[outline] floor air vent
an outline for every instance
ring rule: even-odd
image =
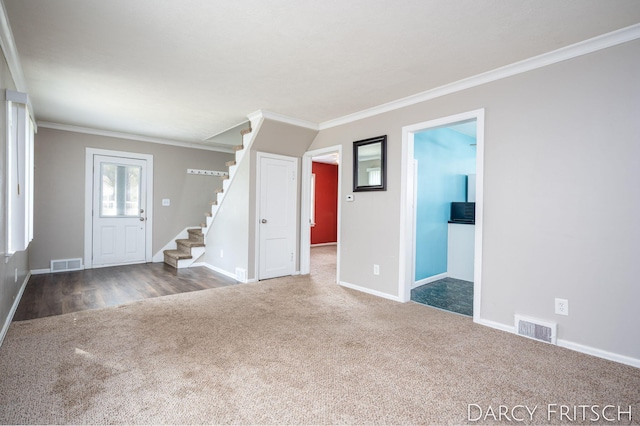
[[[527,317],[516,315],[515,318],[515,326],[517,334],[523,336],[548,343],[556,344],[556,331],[557,325],[554,323],[550,323]]]
[[[82,263],[82,259],[78,258],[76,259],[72,259],[52,260],[51,263],[51,269],[50,267],[52,273],[59,272],[71,271],[82,270],[83,268]]]

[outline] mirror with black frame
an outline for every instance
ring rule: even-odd
[[[387,135],[377,137],[353,142],[353,192],[368,191],[386,191],[386,143]]]

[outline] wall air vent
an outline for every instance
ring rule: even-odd
[[[517,334],[522,336],[552,344],[556,344],[556,334],[557,324],[542,321],[533,318],[515,315],[515,329]]]
[[[81,270],[83,269],[82,260],[83,259],[78,258],[74,259],[51,260],[51,269],[50,267],[52,273],[59,272],[63,272]]]

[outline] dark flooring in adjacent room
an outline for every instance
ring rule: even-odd
[[[185,268],[177,270],[163,263],[140,264],[36,275],[30,277],[13,319],[19,321],[124,304],[139,300],[168,295],[220,287],[237,284],[237,281],[204,267]]]
[[[468,316],[473,316],[473,282],[466,281],[450,278],[445,278],[434,282],[417,287],[411,291],[411,300],[415,302]]]
[[[173,268],[163,263],[148,263],[129,265],[36,275],[30,277],[12,321],[20,321],[69,313],[121,305],[144,299],[227,286],[238,284],[238,281],[202,266],[179,269]],[[336,266],[336,246],[311,247],[311,274],[324,273],[335,276]]]

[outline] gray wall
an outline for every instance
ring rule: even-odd
[[[634,41],[395,111],[321,131],[309,149],[343,144],[343,194],[351,194],[352,158],[352,141],[388,134],[388,188],[386,192],[356,193],[354,202],[342,204],[341,277],[344,282],[398,296],[400,192],[402,127],[485,107],[484,218],[481,319],[512,328],[515,313],[558,322],[558,339],[640,360],[640,329],[638,325],[640,226],[635,218],[640,210],[640,79],[640,41]],[[554,315],[555,297],[569,299],[570,316]],[[371,274],[374,262],[380,265],[381,276]]]
[[[144,142],[72,132],[41,128],[35,139],[35,197],[34,240],[30,248],[30,270],[49,269],[51,259],[82,258],[84,254],[85,158],[87,147],[154,155],[154,178],[153,255],[187,226],[196,226],[205,221],[204,214],[209,208],[208,203],[215,198],[214,190],[223,186],[219,177],[209,176],[187,175],[187,168],[227,171],[226,162],[233,158],[232,154]],[[161,202],[164,197],[171,200],[171,207],[162,207]]]
[[[4,331],[9,325],[9,317],[15,300],[28,274],[28,251],[17,252],[9,258],[5,258],[6,240],[7,233],[5,212],[7,199],[6,184],[4,179],[6,167],[6,117],[4,97],[4,89],[17,90],[3,55],[0,64],[0,89],[1,93],[0,110],[0,251],[1,255],[0,264],[0,330]],[[0,332],[0,340],[5,335]]]

